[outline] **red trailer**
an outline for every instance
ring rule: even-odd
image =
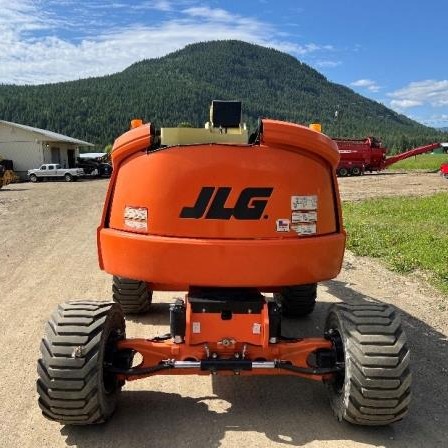
[[[448,163],[443,163],[440,168],[440,174],[447,179],[448,179]]]
[[[333,139],[337,144],[341,156],[337,171],[338,176],[342,177],[350,175],[357,176],[364,174],[367,171],[371,172],[383,170],[392,164],[412,156],[428,152],[439,147],[441,143],[434,143],[418,147],[390,157],[386,157],[388,149],[384,147],[379,139],[373,137],[369,137],[364,139],[341,139],[335,138]]]

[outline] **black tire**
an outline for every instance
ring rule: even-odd
[[[339,171],[338,169],[337,173],[339,177],[344,177],[348,176],[349,173],[347,168],[339,168]]]
[[[37,176],[35,174],[31,174],[30,177],[29,176],[31,182],[36,183],[38,180]]]
[[[39,377],[37,381],[38,403],[45,417],[63,424],[83,425],[101,423],[107,420],[115,410],[117,400],[122,384],[118,382],[115,375],[105,373],[103,367],[105,362],[111,362],[114,342],[125,336],[125,324],[122,311],[118,305],[111,302],[80,301],[60,304],[47,323],[44,336],[41,343],[41,355],[37,368]]]
[[[291,286],[283,288],[280,293],[274,295],[275,299],[282,304],[283,315],[287,317],[303,317],[313,312],[315,306],[317,294],[317,283]]]
[[[64,180],[67,182],[71,182],[73,181],[73,177],[70,173],[66,173],[64,176]]]
[[[357,167],[353,167],[351,170],[351,175],[355,176],[359,176],[363,173],[362,172],[361,168]]]
[[[120,304],[125,314],[141,314],[145,313],[149,310],[152,300],[152,292],[148,287],[147,282],[128,279],[121,277],[113,276],[113,284],[112,288],[113,294],[113,299],[115,302]]]
[[[360,305],[348,305],[344,304],[334,305],[330,310],[326,324],[326,332],[334,341],[340,341],[339,360],[345,362],[345,371],[326,384],[332,408],[337,418],[358,425],[382,426],[400,420],[407,414],[411,396],[411,374],[409,368],[410,353],[406,343],[406,337],[401,327],[400,318],[392,307],[384,304],[371,303]]]

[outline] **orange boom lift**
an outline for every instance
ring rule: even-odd
[[[241,103],[213,101],[210,121],[203,129],[166,128],[156,131],[153,125],[133,121],[133,128],[116,140],[112,153],[113,171],[98,232],[98,248],[100,268],[113,275],[113,302],[77,301],[60,305],[49,321],[41,347],[42,356],[38,364],[39,403],[45,416],[65,424],[88,424],[106,421],[114,411],[118,394],[125,382],[158,374],[175,375],[294,375],[326,383],[332,405],[337,417],[358,424],[388,424],[405,416],[409,399],[408,352],[394,310],[375,303],[357,306],[335,305],[330,309],[324,334],[319,338],[286,339],[282,335],[282,315],[299,318],[313,312],[317,282],[334,278],[341,269],[345,243],[336,173],[339,157],[336,143],[318,131],[290,123],[264,119],[251,137],[241,122]],[[187,291],[185,297],[170,305],[170,334],[152,339],[126,339],[124,313],[142,313],[150,310],[153,291]],[[137,352],[143,357],[139,365],[133,367],[133,357]]]

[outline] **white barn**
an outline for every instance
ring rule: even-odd
[[[9,159],[13,161],[15,171],[22,178],[26,178],[27,170],[34,168],[38,168],[42,163],[58,163],[62,166],[71,168],[75,166],[79,151],[79,146],[94,146],[93,144],[57,133],[20,124],[0,120],[0,155],[5,159]]]

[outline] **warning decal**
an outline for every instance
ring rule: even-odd
[[[296,224],[292,226],[292,229],[298,233],[296,234],[303,235],[311,235],[316,234],[316,223],[299,223],[301,224]]]
[[[302,212],[292,211],[292,218],[291,220],[293,224],[296,223],[301,223],[316,222],[317,220],[317,211],[313,210],[314,211]]]
[[[307,196],[291,196],[291,210],[293,211],[304,210],[316,210],[317,208],[317,195],[311,195]]]

